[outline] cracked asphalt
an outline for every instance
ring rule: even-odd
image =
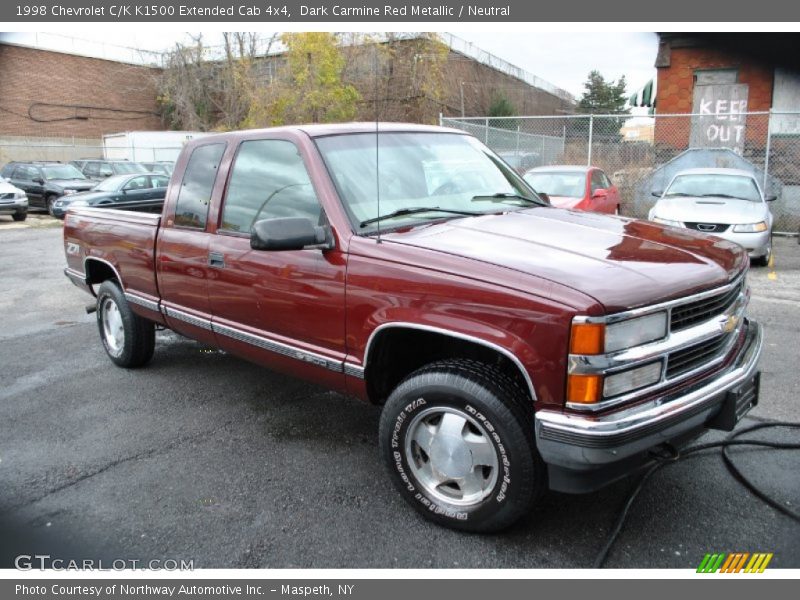
[[[454,532],[427,523],[400,499],[384,473],[376,443],[379,409],[269,371],[167,332],[159,333],[155,358],[147,368],[129,372],[112,365],[101,348],[94,318],[83,311],[90,298],[66,281],[60,227],[7,227],[0,222],[0,567],[10,567],[15,555],[41,553],[64,558],[194,560],[194,567],[280,567],[347,568],[404,567],[557,568],[590,566],[636,480],[627,478],[599,492],[582,496],[551,494],[525,519],[503,535],[471,535]],[[800,527],[753,497],[729,475],[716,451],[669,466],[656,475],[639,498],[606,566],[618,568],[695,568],[706,552],[775,552],[771,567],[800,567]],[[795,238],[777,239],[775,267],[751,270],[753,297],[750,314],[766,326],[761,403],[745,422],[761,419],[798,420],[800,349],[800,249]],[[800,458],[799,453],[736,449],[734,455],[743,472],[796,510],[800,504]],[[764,433],[774,440],[790,440],[788,433]],[[724,434],[712,433],[703,440],[721,439]]]

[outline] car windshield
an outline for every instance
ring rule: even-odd
[[[755,180],[749,176],[739,175],[710,174],[692,174],[680,175],[675,178],[665,193],[663,197],[714,197],[733,198],[756,202],[761,202],[761,196]]]
[[[379,133],[379,145],[376,150],[376,133],[350,134],[317,138],[317,144],[346,209],[357,229],[366,233],[376,231],[378,223],[365,223],[379,217],[377,197],[380,191],[380,217],[394,213],[390,227],[397,227],[430,219],[457,218],[459,213],[487,213],[520,208],[540,202],[532,190],[495,155],[471,136],[445,133],[387,133]]]
[[[146,167],[145,167],[139,163],[123,162],[119,162],[117,163],[113,163],[113,168],[115,173],[120,174],[126,174],[145,173],[149,172]]]
[[[42,170],[46,179],[50,180],[85,179],[87,178],[77,169],[73,165],[67,164],[61,164],[59,165],[52,165],[44,166]]]
[[[586,173],[578,171],[534,171],[524,175],[525,180],[538,192],[546,193],[550,196],[558,196],[579,198],[584,196],[586,185]]]
[[[118,175],[109,177],[97,185],[92,189],[95,191],[118,191],[121,187],[129,178],[127,175]]]

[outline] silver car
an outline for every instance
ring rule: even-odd
[[[676,227],[686,228],[721,237],[739,244],[746,249],[752,259],[758,264],[766,266],[770,262],[772,254],[772,233],[773,217],[767,203],[775,200],[775,196],[765,196],[756,178],[750,172],[736,169],[708,168],[684,170],[676,174],[664,192],[653,192],[659,199],[649,213],[649,220]]]

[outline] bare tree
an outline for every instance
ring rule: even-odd
[[[269,56],[277,39],[275,35],[265,37],[257,33],[223,33],[222,46],[205,46],[202,36],[194,37],[191,44],[177,44],[174,49],[165,55],[163,69],[159,78],[159,98],[167,124],[174,128],[206,131],[211,130],[229,130],[240,126],[248,114],[253,97],[264,83],[261,76],[263,58]]]

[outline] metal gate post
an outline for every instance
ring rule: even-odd
[[[766,143],[764,169],[764,175],[762,184],[763,192],[766,196],[767,192],[768,176],[771,145],[771,134],[772,108],[770,108],[767,116],[768,120],[767,139]]]

